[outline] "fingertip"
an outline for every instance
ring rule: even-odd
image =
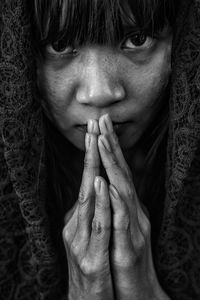
[[[91,140],[91,135],[88,133],[86,133],[85,136],[85,147],[86,151],[88,151],[90,146]]]
[[[98,135],[100,131],[99,129],[99,125],[97,120],[95,119],[90,119],[88,120],[87,129],[88,133],[90,133]]]
[[[105,179],[104,178],[100,176],[96,176],[94,182],[95,191],[96,189],[98,193],[103,193],[107,190],[106,189],[108,190],[107,184]]]
[[[107,128],[104,120],[106,115],[102,115],[99,120],[99,127],[101,134],[105,134],[107,132]]]
[[[97,120],[94,120],[94,125],[93,130],[94,134],[99,135],[100,133],[99,125]]]

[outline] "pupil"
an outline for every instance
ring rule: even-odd
[[[143,34],[136,34],[138,35],[134,35],[131,39],[131,41],[134,45],[139,46],[140,46],[144,44],[146,40],[146,36]]]
[[[66,42],[65,44],[64,40],[60,40],[58,41],[57,41],[52,44],[52,46],[55,51],[59,52],[63,51],[66,47]]]

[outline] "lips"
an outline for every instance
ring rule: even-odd
[[[130,125],[131,122],[129,121],[125,122],[113,122],[113,126],[114,130],[115,131],[117,135],[121,135],[126,128],[126,127]],[[78,125],[76,126],[78,130],[84,133],[88,132],[87,131],[87,124],[82,124],[84,125]]]

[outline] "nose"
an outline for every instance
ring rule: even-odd
[[[93,52],[87,59],[83,64],[80,77],[79,85],[76,92],[76,99],[79,103],[99,107],[104,107],[112,105],[117,102],[122,101],[125,97],[125,90],[117,75],[117,67],[110,61],[108,61],[108,57],[103,56]]]

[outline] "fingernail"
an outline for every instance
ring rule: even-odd
[[[98,136],[99,132],[99,129],[97,120],[93,120],[93,133],[97,134]]]
[[[113,131],[113,127],[112,122],[110,118],[109,114],[106,114],[104,118],[104,121],[106,125],[106,127],[108,131],[108,132],[112,132]]]
[[[100,193],[101,191],[101,183],[102,183],[100,178],[99,177],[95,177],[95,188],[97,193]]]
[[[117,199],[118,197],[119,199],[119,195],[117,189],[112,185],[110,185],[109,188],[110,192],[113,197]]]
[[[105,149],[110,152],[112,152],[109,142],[105,136],[104,135],[101,139],[102,144]]]
[[[90,119],[88,122],[88,125],[87,129],[89,133],[92,133],[94,130],[94,120]]]
[[[87,133],[86,132],[85,142],[85,146],[87,150],[89,149],[91,141],[91,135]]]

